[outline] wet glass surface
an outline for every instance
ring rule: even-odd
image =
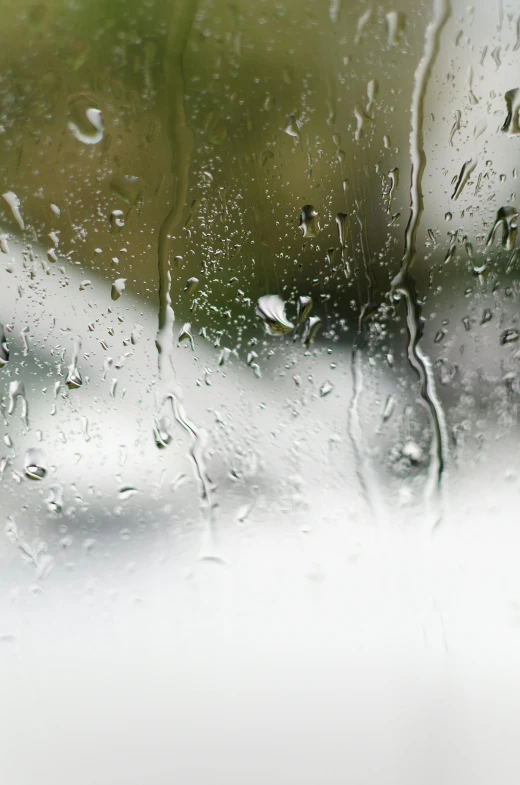
[[[356,0],[97,2],[4,2],[0,38],[0,480],[2,519],[0,542],[0,779],[11,785],[77,783],[271,783],[465,783],[515,782],[520,768],[515,731],[520,711],[520,587],[516,509],[520,493],[518,170],[520,163],[520,4],[513,0],[468,5],[457,0],[373,4]]]

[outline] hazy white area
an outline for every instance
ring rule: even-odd
[[[301,442],[298,458],[314,470],[312,482],[295,481],[302,504],[289,500],[285,512],[274,495],[297,429],[272,440],[273,415],[294,386],[292,375],[270,388],[265,428],[254,447],[265,460],[261,501],[255,504],[246,486],[236,493],[219,477],[216,538],[208,551],[204,522],[197,522],[197,505],[182,485],[169,495],[169,508],[150,497],[162,525],[125,538],[119,535],[143,503],[139,494],[122,503],[109,524],[100,519],[96,545],[80,521],[67,548],[56,546],[56,563],[46,579],[30,581],[36,570],[6,537],[2,544],[2,595],[0,615],[2,782],[24,785],[36,778],[45,785],[105,783],[180,782],[265,783],[363,782],[409,783],[514,781],[519,764],[516,730],[520,706],[520,580],[517,565],[517,478],[502,479],[508,463],[503,443],[494,457],[500,494],[490,492],[489,465],[459,468],[449,493],[446,520],[432,536],[405,508],[386,506],[387,518],[376,525],[351,473],[343,487],[314,456],[332,448],[347,466],[354,460],[345,428],[350,382],[344,373],[332,394],[308,400],[320,421],[310,446]],[[94,351],[79,363],[91,384],[70,393],[58,406],[78,405],[61,420],[65,425],[83,415],[108,432],[100,465],[94,429],[88,442],[80,428],[58,446],[49,395],[29,395],[30,433],[16,437],[19,445],[41,427],[53,477],[85,498],[93,486],[100,501],[89,508],[100,517],[121,486],[132,484],[139,489],[161,470],[168,480],[191,468],[182,451],[170,448],[160,454],[150,438],[150,419],[142,425],[142,442],[118,470],[118,447],[141,432],[133,417],[139,396],[146,394],[146,370],[154,365],[155,317],[127,292],[112,305],[107,282],[94,278],[83,302],[77,292],[83,275],[66,269],[72,298],[61,300],[56,328],[48,315],[64,274],[45,276],[45,300],[34,295],[30,310],[49,350],[53,329],[71,326],[61,343],[68,346],[94,300],[138,319],[143,326],[141,341],[132,348],[127,397],[113,401],[107,381],[100,383],[103,361]],[[227,407],[238,393],[254,408],[264,401],[262,384],[239,362],[227,375],[213,374],[211,399],[215,408]],[[190,417],[204,423],[208,411],[186,387],[193,369],[216,361],[197,339],[198,364],[184,347],[175,352]],[[10,491],[4,510],[30,541],[35,529],[31,509],[25,514]],[[194,523],[190,529],[164,526],[177,504],[193,504]],[[328,360],[320,353],[304,360],[320,382],[330,374]],[[8,309],[10,290],[4,285],[0,307]],[[43,528],[52,540],[52,521]],[[117,383],[124,386],[124,367]]]

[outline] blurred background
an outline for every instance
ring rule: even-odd
[[[520,771],[515,729],[520,716],[519,466],[518,221],[520,3],[516,0],[489,3],[335,0],[231,2],[212,0],[38,2],[3,0],[0,39],[0,477],[2,521],[0,541],[0,777],[8,785],[171,783],[329,783],[462,783],[517,782]],[[410,214],[417,233],[408,296],[391,287],[404,262]]]

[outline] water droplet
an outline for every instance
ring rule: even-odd
[[[398,44],[404,31],[406,23],[406,18],[403,12],[397,11],[390,11],[385,15],[387,31],[387,49],[389,50]]]
[[[184,288],[184,291],[190,294],[195,291],[198,286],[200,280],[195,277],[192,277],[188,279]]]
[[[319,391],[320,397],[324,397],[328,395],[334,388],[332,384],[327,380],[321,386]]]
[[[29,325],[28,327],[27,325],[21,330],[20,334],[23,344],[23,356],[27,356],[29,349],[28,335],[30,331]]]
[[[22,231],[25,229],[25,225],[19,209],[21,204],[20,200],[16,194],[12,191],[8,191],[2,194],[2,198],[5,202],[9,208],[11,212],[13,217],[16,221]]]
[[[360,140],[363,134],[364,126],[365,122],[370,122],[372,118],[357,104],[354,109],[354,115],[356,119],[356,128],[354,134],[355,140],[358,141]]]
[[[439,381],[441,385],[445,386],[451,383],[454,379],[458,371],[458,367],[455,365],[450,365],[447,361],[440,357],[435,364]]]
[[[303,238],[316,238],[320,229],[318,218],[317,220],[318,213],[312,205],[305,205],[302,209],[300,216],[299,225],[303,232]]]
[[[254,505],[250,503],[242,505],[238,510],[236,514],[236,518],[239,523],[244,523],[246,520]]]
[[[520,333],[515,329],[507,329],[501,334],[500,339],[500,344],[503,345],[511,343],[516,342],[520,336]]]
[[[9,360],[9,350],[5,333],[4,326],[0,323],[0,368],[4,367]]]
[[[480,276],[484,276],[487,272],[488,268],[488,264],[489,260],[487,258],[483,263],[482,265],[474,265],[473,267],[473,271],[476,275]]]
[[[378,88],[379,88],[377,80],[370,80],[367,85],[367,93],[368,101],[366,109],[368,113],[370,110],[372,105],[378,92]]]
[[[81,349],[81,340],[75,339],[72,360],[68,368],[68,371],[65,383],[69,389],[76,389],[82,386],[82,377],[77,365],[79,353]]]
[[[270,335],[282,335],[287,333],[294,329],[294,325],[288,320],[285,314],[285,302],[277,295],[264,295],[257,301],[256,312],[257,316],[262,320],[266,332]]]
[[[468,318],[467,316],[462,318],[462,322],[466,331],[470,331],[471,327],[471,325],[469,317]]]
[[[89,425],[88,418],[85,416],[81,416],[80,420],[81,424],[82,431],[86,442],[90,441],[90,437],[88,429],[89,429]]]
[[[47,475],[47,468],[45,454],[43,450],[38,448],[32,448],[26,451],[24,466],[25,473],[28,478],[35,480],[41,480]]]
[[[168,417],[165,416],[154,420],[154,425],[153,432],[155,443],[158,448],[164,448],[171,442],[172,436],[170,432],[170,421]]]
[[[487,121],[483,118],[482,118],[476,122],[474,129],[474,137],[476,141],[484,132],[487,128]]]
[[[131,206],[135,206],[138,202],[142,193],[142,183],[141,178],[135,176],[123,175],[114,175],[110,185],[111,190],[124,202]]]
[[[409,460],[413,465],[417,465],[423,462],[424,458],[423,452],[421,448],[417,443],[410,439],[403,445],[401,451],[401,455]]]
[[[45,553],[38,555],[37,566],[35,576],[36,581],[44,580],[47,578],[54,567],[56,562],[54,557],[51,554]]]
[[[139,323],[136,323],[131,333],[131,341],[132,345],[136,345],[139,341],[140,340],[143,328],[143,325]]]
[[[301,325],[305,320],[312,310],[313,304],[312,298],[308,296],[300,296],[298,300],[297,307],[297,316],[298,324]]]
[[[451,196],[452,200],[457,200],[475,168],[477,164],[477,159],[470,159],[464,163],[457,178],[454,190]]]
[[[517,209],[511,206],[504,206],[497,211],[495,221],[487,239],[487,245],[490,246],[494,242],[496,234],[500,226],[502,229],[502,238],[501,242],[503,247],[510,251],[512,250],[514,246],[518,227],[516,222],[519,214]]]
[[[115,301],[119,299],[125,289],[126,278],[120,278],[115,281],[112,285],[111,290],[111,299]]]
[[[510,271],[515,264],[515,263],[520,256],[520,248],[517,248],[511,253],[508,264],[506,268],[506,273],[510,272]]]
[[[457,245],[453,242],[452,242],[445,256],[443,263],[446,264],[450,262],[453,258],[455,256]]]
[[[138,489],[131,486],[125,486],[120,489],[118,495],[120,500],[123,501],[143,492]]]
[[[218,359],[218,365],[221,366],[225,365],[227,362],[231,353],[230,349],[226,347],[224,347],[221,352]]]
[[[399,170],[396,166],[388,172],[388,176],[389,184],[387,194],[387,213],[390,214],[394,197],[399,184]]]
[[[388,395],[385,404],[383,411],[382,418],[384,422],[388,421],[391,417],[395,409],[396,404],[396,400],[394,395]]]
[[[110,222],[111,231],[117,231],[124,227],[125,223],[125,216],[123,210],[117,209],[111,212],[109,220]]]
[[[322,324],[321,319],[317,316],[309,317],[305,325],[302,339],[307,349],[310,347],[316,335]]]
[[[286,123],[284,130],[285,133],[295,139],[300,140],[300,133],[296,119],[295,115],[290,115]]]
[[[460,130],[461,112],[460,110],[455,110],[454,115],[455,120],[450,133],[449,142],[450,146],[453,146],[453,139],[456,132]]]
[[[485,309],[483,313],[481,324],[484,324],[488,322],[492,319],[493,314],[491,310],[489,309]]]
[[[347,278],[350,278],[350,269],[346,254],[346,244],[348,228],[348,223],[347,221],[348,217],[346,213],[338,212],[336,215],[336,222],[341,250],[341,256],[344,267],[344,271]]]
[[[25,392],[24,382],[17,380],[9,382],[8,395],[8,407],[7,414],[10,415],[14,414],[18,398],[21,398],[22,406],[21,417],[27,427],[28,423],[28,404]]]
[[[92,99],[88,96],[84,95],[80,95],[73,98],[70,102],[69,106],[71,119],[68,124],[69,129],[77,140],[85,144],[97,144],[103,139],[104,133],[104,129],[101,111],[91,105]]]
[[[520,104],[520,89],[516,88],[508,91],[505,94],[505,98],[507,113],[506,119],[501,130],[509,136],[514,136],[520,134],[520,124],[519,120]]]
[[[452,216],[453,217],[451,212],[446,212],[445,215],[445,219],[448,223],[449,222],[452,220]]]
[[[47,507],[51,512],[58,513],[62,512],[63,502],[63,488],[59,485],[54,485],[49,488],[48,494],[45,500]]]
[[[479,104],[478,100],[473,92],[472,86],[473,76],[473,70],[471,65],[467,68],[466,83],[466,87],[468,92],[468,96],[469,102],[472,106]]]
[[[194,344],[191,326],[190,322],[184,324],[179,333],[178,338],[179,343],[185,340],[189,340],[192,350],[194,350]]]
[[[356,28],[356,35],[354,41],[357,46],[360,41],[363,31],[366,25],[369,21],[372,15],[372,9],[370,8],[364,12],[358,20]]]

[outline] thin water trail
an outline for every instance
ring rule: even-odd
[[[371,466],[370,461],[363,446],[366,440],[359,411],[359,407],[363,394],[363,384],[364,380],[362,358],[360,353],[363,339],[363,327],[360,319],[358,331],[353,343],[351,353],[351,365],[352,393],[348,413],[348,432],[353,447],[356,467],[356,471],[363,495],[377,525],[381,525],[386,519],[386,509],[379,492],[378,483]]]
[[[159,389],[159,415],[167,404],[171,404],[174,419],[190,436],[190,455],[198,479],[201,508],[211,531],[212,521],[211,481],[208,476],[205,461],[206,433],[188,418],[183,403],[182,390],[177,380],[173,361],[174,339],[174,315],[170,294],[171,280],[169,262],[172,235],[181,222],[188,193],[191,159],[194,142],[194,136],[187,122],[184,95],[183,58],[196,10],[196,0],[177,0],[173,5],[164,60],[165,91],[168,114],[167,120],[172,160],[171,208],[160,226],[158,245],[158,292],[159,298],[158,329],[156,339],[158,355]]]
[[[397,299],[404,295],[407,311],[408,343],[408,357],[410,364],[419,375],[421,399],[428,411],[431,429],[430,457],[429,474],[425,493],[427,505],[435,501],[434,525],[438,524],[442,516],[442,478],[446,466],[447,446],[447,435],[444,411],[436,393],[434,377],[430,361],[418,346],[424,329],[421,317],[421,306],[418,300],[412,269],[417,254],[416,243],[417,235],[424,208],[422,181],[426,163],[423,126],[425,97],[433,66],[438,53],[441,33],[451,13],[449,0],[433,0],[433,11],[432,18],[426,29],[423,54],[415,72],[411,109],[410,154],[411,161],[410,216],[405,232],[405,245],[400,271],[392,282],[392,295]]]
[[[351,365],[352,393],[348,413],[348,431],[354,451],[356,470],[362,492],[374,518],[375,524],[380,525],[386,520],[386,509],[380,494],[377,479],[374,474],[370,459],[365,448],[366,440],[359,411],[364,389],[364,380],[362,356],[363,345],[366,341],[366,326],[368,316],[374,313],[375,280],[370,252],[368,245],[368,240],[364,234],[366,229],[365,222],[360,215],[360,205],[356,198],[356,216],[360,232],[360,242],[365,276],[367,283],[367,292],[365,302],[361,308],[357,332],[351,349]]]

